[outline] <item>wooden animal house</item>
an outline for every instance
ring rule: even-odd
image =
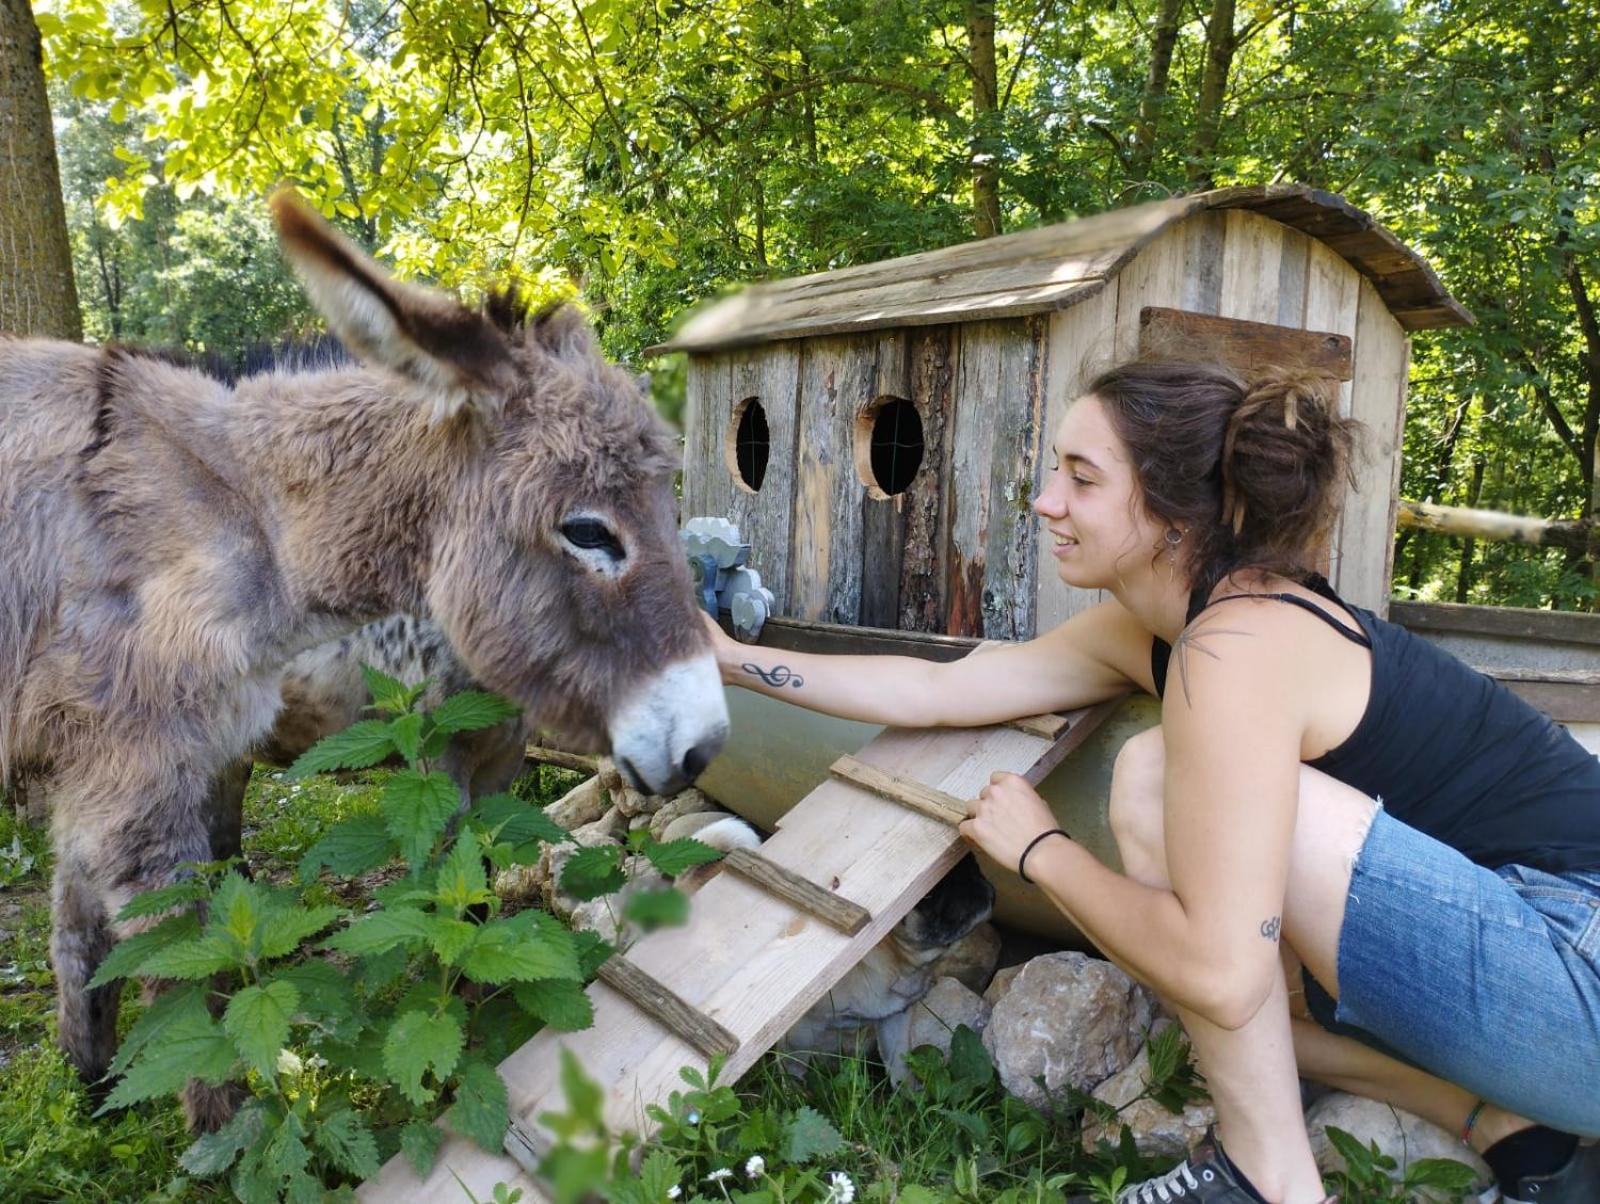
[[[1382,612],[1386,609],[1410,332],[1471,322],[1425,262],[1369,216],[1331,194],[1293,185],[1228,189],[1166,200],[951,248],[755,286],[700,312],[660,349],[689,352],[684,513],[730,517],[754,546],[751,561],[775,596],[775,614],[801,620],[986,638],[1026,639],[1096,600],[1038,569],[1044,537],[1028,506],[1047,465],[1049,436],[1065,408],[1098,370],[1142,351],[1193,352],[1244,367],[1311,366],[1342,379],[1342,405],[1368,427],[1367,459],[1328,553],[1329,576],[1346,598]]]

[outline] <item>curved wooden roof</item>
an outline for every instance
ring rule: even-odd
[[[1472,324],[1472,315],[1449,294],[1425,261],[1369,215],[1333,194],[1295,184],[1222,189],[1115,210],[1086,218],[875,263],[751,286],[694,314],[673,338],[649,351],[707,351],[776,340],[904,326],[938,324],[1027,315],[1066,308],[1098,292],[1159,232],[1201,210],[1238,208],[1257,212],[1322,241],[1371,281],[1399,323],[1408,331]]]

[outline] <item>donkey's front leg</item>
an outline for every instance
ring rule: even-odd
[[[116,1020],[123,983],[118,981],[90,990],[87,985],[116,940],[103,899],[86,867],[74,857],[58,857],[54,871],[51,955],[58,991],[58,1030],[61,1047],[86,1083],[99,1092],[116,1047]]]

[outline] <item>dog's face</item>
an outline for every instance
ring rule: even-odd
[[[969,853],[929,892],[891,933],[906,957],[917,960],[925,953],[937,956],[990,917],[995,900],[995,890],[980,871],[975,856]]]

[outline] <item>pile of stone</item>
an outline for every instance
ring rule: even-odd
[[[701,836],[714,824],[724,824],[723,835],[741,843],[755,844],[757,839],[744,823],[692,787],[668,798],[643,794],[629,786],[609,758],[600,758],[597,772],[545,809],[546,815],[573,837],[573,843],[546,844],[537,863],[508,869],[497,876],[494,886],[497,894],[507,903],[539,906],[569,922],[574,929],[594,931],[613,944],[627,934],[619,932],[618,920],[628,893],[663,888],[668,882],[644,857],[627,856],[623,866],[628,882],[619,894],[582,902],[560,890],[561,871],[578,848],[625,843],[630,832],[645,827],[659,842]],[[681,876],[676,880],[680,886],[694,886]]]
[[[1128,1126],[1139,1149],[1147,1155],[1178,1158],[1194,1147],[1216,1120],[1210,1101],[1190,1103],[1177,1114],[1148,1096],[1150,1065],[1147,1037],[1174,1023],[1155,997],[1114,965],[1079,952],[1055,952],[998,971],[986,985],[943,977],[893,1025],[879,1025],[880,1050],[896,1079],[904,1076],[904,1052],[927,1043],[948,1051],[953,1030],[961,1023],[979,1033],[1006,1091],[1046,1111],[1067,1100],[1069,1086],[1119,1110],[1114,1123],[1089,1123],[1082,1136],[1086,1144],[1118,1141],[1122,1124]],[[1344,1169],[1342,1159],[1325,1134],[1330,1126],[1342,1129],[1366,1145],[1374,1143],[1399,1164],[1392,1174],[1398,1178],[1412,1162],[1426,1158],[1449,1158],[1473,1167],[1482,1186],[1492,1181],[1486,1164],[1452,1134],[1403,1110],[1352,1095],[1332,1091],[1317,1097],[1305,1114],[1314,1154],[1324,1175]],[[899,1039],[885,1040],[885,1030],[903,1029]]]

